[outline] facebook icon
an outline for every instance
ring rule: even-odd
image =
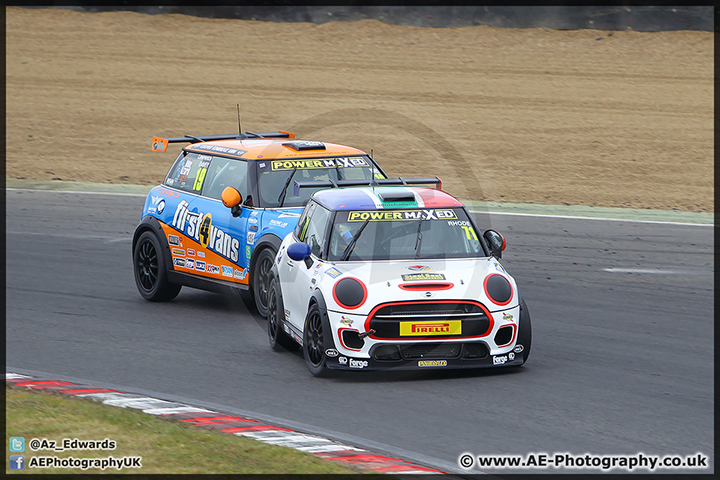
[[[23,470],[24,468],[24,455],[11,455],[10,458],[10,469],[13,470]]]

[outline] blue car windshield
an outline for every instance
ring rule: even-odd
[[[337,211],[330,235],[328,259],[332,261],[361,261],[415,259],[433,259],[483,257],[485,254],[477,233],[463,208],[417,208],[411,209],[366,210],[356,211]]]
[[[385,178],[377,168],[371,169],[371,161],[369,157],[364,155],[355,156],[273,160],[265,162],[258,162],[258,191],[260,198],[260,207],[269,208],[282,206],[284,207],[303,206],[308,202],[311,194],[318,189],[306,188],[300,189],[298,197],[294,195],[294,181],[303,182],[336,180],[370,180],[374,174],[376,178]],[[288,185],[283,197],[282,192],[286,184]]]

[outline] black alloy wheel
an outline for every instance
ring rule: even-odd
[[[252,286],[256,308],[261,316],[266,318],[268,315],[268,305],[270,276],[270,272],[274,261],[276,252],[271,248],[267,248],[262,250],[259,254],[254,267],[253,276],[253,282]]]
[[[153,232],[146,231],[139,238],[135,246],[133,254],[135,280],[138,290],[143,297],[150,301],[160,302],[172,300],[178,295],[182,287],[181,285],[170,283],[167,278],[165,263],[158,239]]]
[[[299,345],[284,332],[282,326],[281,315],[284,315],[284,307],[279,292],[278,280],[273,276],[270,281],[270,285],[268,293],[268,336],[270,345],[273,350],[278,351],[285,349],[293,351],[298,349]]]
[[[323,325],[321,313],[316,303],[311,306],[306,318],[303,336],[303,352],[306,364],[309,370],[313,375],[318,377],[327,376],[328,372],[326,365],[325,347]]]

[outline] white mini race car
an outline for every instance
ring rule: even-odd
[[[313,375],[322,376],[330,369],[363,370],[520,366],[525,363],[530,352],[532,333],[530,315],[513,278],[498,261],[505,247],[505,238],[490,228],[481,235],[464,205],[452,196],[436,188],[412,186],[388,186],[395,179],[379,180],[376,186],[333,188],[316,191],[306,206],[296,228],[284,238],[276,256],[269,285],[268,337],[273,349],[302,347],[307,367]],[[319,185],[296,183],[295,188]],[[436,179],[415,183],[438,183]]]

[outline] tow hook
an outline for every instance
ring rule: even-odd
[[[374,334],[377,332],[373,329],[369,329],[371,330],[361,333],[359,333],[358,336],[361,339],[363,339],[368,336],[372,334]]]

